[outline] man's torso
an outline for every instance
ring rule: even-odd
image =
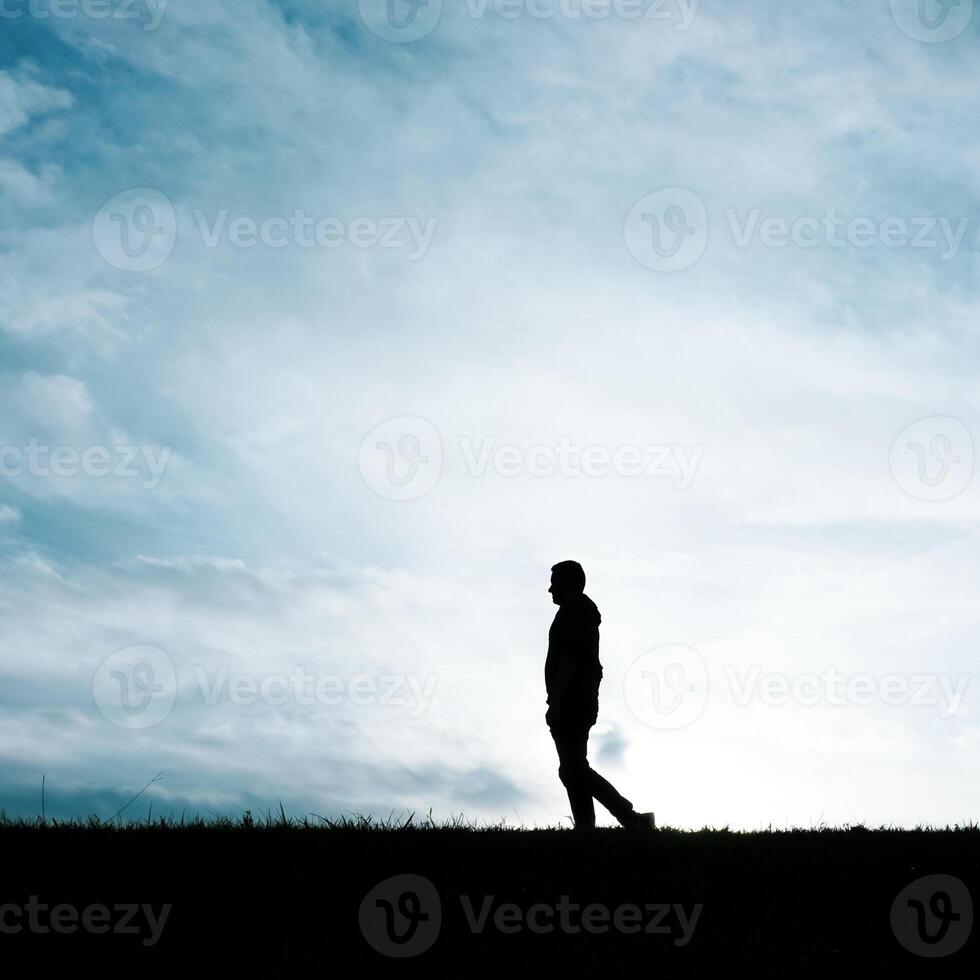
[[[600,614],[594,603],[584,594],[577,599],[560,606],[549,632],[549,645],[545,668],[545,679],[549,705],[554,703],[555,696],[560,693],[561,713],[567,715],[592,715],[597,704],[599,684],[603,673],[598,653]]]

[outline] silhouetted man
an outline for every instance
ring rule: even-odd
[[[598,657],[600,613],[592,600],[584,594],[585,572],[576,561],[564,561],[553,566],[549,591],[559,608],[550,630],[545,672],[548,709],[546,717],[559,757],[559,777],[566,788],[576,829],[589,830],[595,827],[594,799],[599,801],[625,828],[653,828],[654,813],[637,813],[630,802],[620,795],[611,784],[589,766],[587,755],[589,731],[596,721],[598,710],[598,691],[603,671]]]

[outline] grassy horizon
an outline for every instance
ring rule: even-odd
[[[0,830],[23,829],[126,830],[158,829],[179,830],[334,830],[379,832],[438,831],[493,832],[521,833],[576,832],[570,824],[539,826],[510,823],[505,817],[495,821],[468,818],[462,813],[439,820],[413,811],[406,816],[348,813],[331,817],[311,813],[301,816],[289,816],[281,803],[278,812],[269,809],[257,816],[248,809],[239,817],[218,814],[189,816],[185,813],[153,816],[152,807],[144,817],[114,815],[108,819],[94,815],[65,818],[21,815],[11,817],[0,807]],[[922,824],[912,827],[889,825],[870,826],[860,822],[831,825],[777,827],[773,825],[752,829],[705,825],[698,828],[659,826],[653,831],[629,834],[632,838],[649,834],[664,835],[728,834],[740,836],[794,834],[852,833],[980,833],[980,824],[973,823],[938,825]],[[617,826],[597,826],[595,833],[627,833]]]

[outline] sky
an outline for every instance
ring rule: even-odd
[[[243,813],[428,815],[534,826],[570,824],[543,704],[551,564],[578,559],[602,614],[600,713],[590,759],[636,805],[673,827],[963,824],[980,820],[980,605],[978,436],[980,18],[970,0],[831,0],[803,5],[761,0],[208,0],[4,0],[0,6],[0,808],[28,816],[46,816]]]

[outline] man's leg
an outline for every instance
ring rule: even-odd
[[[590,772],[587,760],[588,728],[579,723],[563,721],[559,724],[550,728],[556,747],[559,759],[559,777],[567,792],[576,830],[589,830],[595,827],[595,817],[590,780]]]
[[[559,776],[567,790],[576,827],[582,829],[592,829],[595,824],[593,798],[599,801],[621,824],[626,825],[636,816],[632,803],[620,795],[610,783],[590,767],[587,758],[587,747],[589,731],[595,721],[591,719],[563,720],[556,729],[551,729],[560,760]]]
[[[615,819],[625,826],[636,816],[635,811],[631,802],[626,799],[604,778],[594,770],[589,767],[589,787],[591,795],[610,812]]]

